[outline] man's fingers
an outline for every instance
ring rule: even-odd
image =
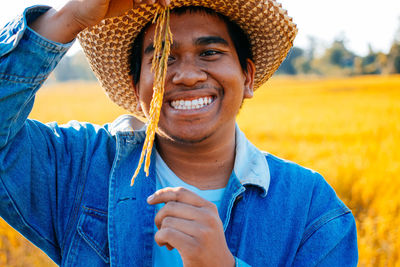
[[[170,4],[170,0],[133,0],[133,2],[135,5],[142,4],[153,4],[158,3],[163,6],[165,7],[169,5]]]
[[[196,207],[188,204],[179,202],[172,201],[165,204],[156,215],[155,218],[155,223],[158,229],[160,229],[164,218],[169,217],[174,217],[183,219],[188,220],[192,220],[201,219],[201,218],[204,213],[201,208]]]
[[[161,226],[159,231],[165,229],[169,228],[177,230],[193,238],[196,238],[197,234],[202,231],[204,227],[200,224],[194,221],[173,217],[166,217],[162,222]]]
[[[193,192],[187,189],[180,187],[175,188],[167,187],[169,188],[164,188],[157,191],[152,195],[148,197],[147,202],[152,205],[155,204],[164,203],[172,201],[181,202],[198,207],[211,206],[212,203],[202,198]]]
[[[178,250],[186,267],[194,263],[197,267],[201,261],[201,266],[208,266],[204,263],[215,260],[223,263],[227,258],[232,262],[233,257],[228,248],[226,242],[222,223],[219,217],[216,205],[202,198],[189,190],[182,188],[165,188],[157,191],[151,196],[147,200],[149,204],[166,203],[156,215],[155,222],[159,230],[155,233],[155,241],[160,246],[165,246],[169,249],[172,247]],[[222,267],[224,264],[216,264]]]
[[[158,3],[165,7],[169,5],[170,4],[170,0],[158,0]]]
[[[107,12],[105,16],[105,18],[107,18],[119,16],[123,14],[130,9],[136,4],[135,0],[132,3],[132,0],[113,0],[109,1],[109,4]]]
[[[171,2],[171,0],[163,0],[163,1],[165,5],[165,6],[169,6]]]
[[[167,246],[175,248],[181,253],[184,251],[186,251],[195,245],[195,240],[190,236],[173,228],[164,228],[160,230],[155,234],[155,239],[156,243],[160,246]]]

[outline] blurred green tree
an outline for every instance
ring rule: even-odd
[[[399,19],[399,25],[394,37],[394,39],[390,50],[387,56],[387,63],[385,71],[385,73],[393,74],[394,73],[400,73],[400,16]]]
[[[287,57],[283,62],[277,71],[277,74],[281,74],[294,75],[298,74],[299,71],[296,68],[295,63],[296,59],[300,58],[304,56],[304,50],[300,48],[296,47],[293,47],[289,52]]]

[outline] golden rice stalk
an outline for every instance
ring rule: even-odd
[[[167,70],[168,59],[170,52],[170,47],[173,41],[169,25],[169,20],[170,14],[169,7],[164,8],[159,6],[153,21],[156,25],[154,40],[154,53],[152,61],[152,70],[154,74],[153,89],[153,94],[151,102],[145,141],[142,150],[139,162],[135,172],[131,180],[131,187],[134,183],[134,181],[140,170],[145,157],[145,165],[144,169],[147,177],[149,174],[149,170],[151,154],[154,141],[155,134],[157,130],[160,113],[163,100],[164,88]]]

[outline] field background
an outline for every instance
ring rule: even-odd
[[[249,139],[261,149],[319,171],[334,188],[341,199],[352,209],[357,221],[360,262],[359,266],[400,266],[400,122],[400,76],[365,76],[352,78],[324,79],[287,78],[283,77],[274,78],[255,93],[255,98],[246,102],[238,117],[238,123]],[[67,83],[65,84],[47,84],[38,94],[35,106],[30,117],[45,122],[56,121],[63,123],[73,119],[101,124],[112,121],[119,115],[126,113],[107,98],[96,83]],[[43,254],[8,226],[4,221],[0,221],[0,266],[54,266],[52,262]]]

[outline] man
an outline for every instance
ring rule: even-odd
[[[142,6],[139,1],[119,1],[83,0],[69,2],[59,11],[41,7],[28,9],[23,16],[7,26],[0,36],[0,107],[2,115],[0,130],[0,209],[2,217],[62,266],[263,266],[357,266],[356,228],[353,216],[319,174],[260,151],[250,143],[236,125],[235,119],[244,99],[252,97],[253,91],[269,78],[283,60],[292,44],[296,28],[284,11],[275,1],[240,0],[186,1],[146,1]],[[145,136],[144,129],[132,131],[137,120],[129,115],[104,126],[73,122],[61,127],[54,123],[46,125],[26,119],[33,104],[34,94],[69,47],[68,43],[80,33],[81,43],[97,76],[112,99],[139,117],[148,116],[153,87],[152,70],[154,25],[149,24],[159,4],[171,6],[170,25],[174,38],[168,63],[164,97],[148,178],[142,169],[131,188],[130,180],[138,163]]]

